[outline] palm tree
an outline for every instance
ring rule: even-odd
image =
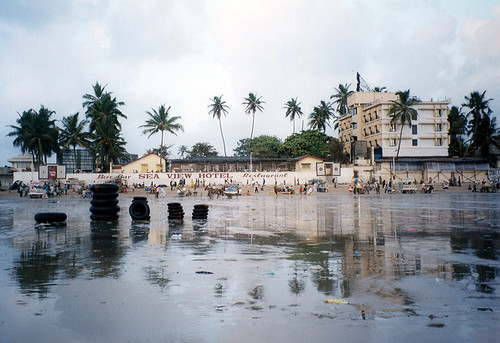
[[[317,130],[317,131],[325,133],[327,125],[330,126],[329,120],[333,118],[335,119],[333,112],[332,104],[329,102],[321,101],[319,106],[315,106],[312,113],[309,116],[309,121],[308,126],[309,124],[310,129]]]
[[[64,117],[61,121],[63,127],[60,129],[59,140],[59,144],[63,147],[68,149],[71,145],[73,149],[74,161],[74,169],[80,169],[77,162],[76,146],[85,147],[90,147],[90,140],[91,135],[84,130],[87,123],[89,122],[86,120],[78,121],[79,113],[74,113],[76,114]]]
[[[375,86],[377,87],[374,87],[373,91],[376,92],[386,92],[386,88],[387,89],[385,86],[381,87]]]
[[[266,103],[262,101],[260,96],[259,98],[255,93],[249,93],[248,97],[244,99],[244,100],[243,104],[246,105],[245,112],[247,114],[252,114],[252,125],[250,139],[250,143],[253,137],[255,112],[258,111],[262,112],[264,108],[263,108],[262,104]]]
[[[182,146],[179,146],[178,152],[180,157],[183,158],[184,158],[187,153],[189,152],[189,148],[185,145],[180,145]]]
[[[297,98],[293,99],[293,98],[287,102],[286,103],[284,109],[286,109],[286,112],[285,117],[289,117],[293,124],[293,132],[295,135],[295,117],[299,117],[304,114],[303,113],[300,107],[301,103],[297,101]]]
[[[500,150],[500,136],[499,132],[500,130],[496,128],[496,119],[498,118],[492,117],[491,119],[489,115],[481,118],[480,122],[477,128],[476,134],[474,140],[474,144],[475,148],[479,151],[480,156],[486,158],[490,157],[490,147],[493,146]]]
[[[466,116],[462,113],[460,109],[453,105],[448,115],[449,129],[448,133],[450,138],[449,146],[448,148],[450,156],[462,156],[464,152],[464,146],[465,148],[464,140],[464,136],[466,132],[466,127],[467,123]]]
[[[33,155],[33,163],[37,168],[42,162],[47,164],[47,157],[58,150],[58,130],[55,125],[55,121],[50,118],[55,112],[41,106],[40,110],[37,112],[32,109],[23,112],[16,121],[19,126],[9,125],[14,130],[7,134],[7,136],[15,137],[13,145],[20,148],[23,153],[28,152]]]
[[[92,148],[97,158],[97,166],[104,172],[109,171],[109,166],[111,162],[115,164],[120,163],[120,160],[127,160],[128,158],[125,147],[126,143],[120,134],[120,130],[113,124],[113,117],[107,117],[101,122],[96,122],[94,133],[92,134],[93,144]]]
[[[90,118],[90,130],[94,132],[96,123],[98,122],[102,123],[107,116],[113,117],[113,124],[118,128],[122,128],[117,117],[128,118],[117,108],[124,105],[126,103],[117,101],[115,96],[112,99],[111,92],[104,92],[106,86],[102,87],[97,81],[93,87],[94,91],[94,95],[90,94],[86,94],[82,97],[86,100],[83,103],[83,107],[86,108],[86,115],[89,120]]]
[[[347,100],[350,95],[354,93],[354,91],[349,90],[350,84],[349,85],[345,84],[346,85],[339,84],[339,87],[334,89],[337,93],[331,96],[330,99],[336,98],[334,99],[337,99],[333,102],[337,104],[336,112],[337,111],[338,112],[340,116],[346,115],[348,111]]]
[[[177,122],[182,117],[178,116],[169,117],[169,111],[171,107],[169,105],[168,109],[165,109],[165,105],[161,105],[158,110],[153,109],[152,108],[153,112],[146,111],[150,118],[146,122],[146,124],[139,126],[145,128],[142,134],[149,134],[148,138],[156,133],[161,132],[161,138],[160,151],[163,152],[164,130],[177,136],[177,131],[183,131],[183,126]],[[160,156],[160,168],[163,172],[162,160],[167,157],[162,154]]]
[[[388,112],[388,116],[391,117],[391,124],[399,125],[400,123],[401,127],[399,137],[398,147],[396,155],[396,160],[399,155],[402,136],[402,132],[405,124],[408,124],[410,128],[412,124],[412,120],[417,120],[418,114],[417,110],[411,107],[420,102],[418,98],[410,96],[410,90],[405,91],[400,91],[396,92],[397,100],[391,100],[392,104]]]
[[[217,118],[219,122],[220,130],[223,143],[223,145],[225,157],[227,157],[225,142],[221,123],[221,116],[222,114],[226,115],[228,112],[229,107],[227,106],[225,101],[222,100],[222,94],[220,97],[216,96],[212,99],[211,98],[212,102],[213,103],[208,106],[210,109],[208,114],[212,114],[213,118]]]
[[[462,104],[462,107],[466,107],[470,109],[466,114],[467,119],[471,115],[473,116],[469,121],[469,126],[467,132],[467,134],[471,136],[469,144],[465,153],[464,157],[467,155],[468,151],[471,146],[476,145],[478,139],[477,134],[478,128],[481,122],[484,118],[489,117],[492,111],[489,106],[489,102],[493,99],[485,99],[485,95],[486,91],[481,94],[476,91],[471,93],[469,97],[465,96],[466,102]]]

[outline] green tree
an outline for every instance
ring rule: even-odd
[[[41,106],[38,112],[32,109],[23,112],[16,121],[18,126],[12,125],[8,125],[14,130],[6,135],[14,138],[13,145],[20,148],[23,153],[27,152],[33,155],[33,161],[36,168],[42,163],[47,163],[47,157],[58,151],[58,130],[55,124],[55,120],[50,119],[55,112]]]
[[[340,139],[334,138],[330,138],[330,142],[328,147],[329,149],[327,158],[332,161],[335,162],[344,164],[348,164],[349,162],[349,155],[345,152],[344,147],[344,143],[339,140]]]
[[[461,105],[469,109],[469,110],[466,114],[468,121],[468,128],[467,133],[470,137],[469,145],[468,146],[465,154],[466,156],[470,148],[479,148],[481,145],[482,136],[481,138],[478,134],[478,128],[481,123],[484,125],[488,125],[488,120],[483,120],[487,117],[489,117],[492,112],[489,106],[489,102],[493,99],[486,99],[486,91],[480,94],[480,93],[476,91],[471,93],[470,92],[470,96],[465,96],[466,102]]]
[[[386,88],[387,89],[384,85],[384,87],[380,87],[376,86],[378,87],[374,87],[373,91],[376,92],[386,92]]]
[[[324,133],[316,130],[306,130],[297,134],[287,137],[278,151],[279,157],[292,158],[306,155],[310,155],[323,158],[327,157],[329,153],[330,137]]]
[[[312,113],[309,116],[309,128],[315,130],[325,133],[327,124],[329,127],[330,125],[329,121],[332,119],[337,120],[333,113],[332,104],[329,102],[321,101],[319,106],[315,106]]]
[[[499,129],[496,128],[496,118],[488,115],[481,118],[478,126],[475,133],[475,137],[473,143],[475,147],[478,151],[480,156],[486,158],[490,158],[490,147],[494,146],[498,149],[500,149],[500,140]]]
[[[260,158],[275,158],[279,157],[279,150],[282,144],[283,144],[281,140],[275,136],[261,135],[253,139],[251,147],[249,145],[249,138],[240,139],[238,143],[238,147],[234,149],[236,156],[248,156],[251,152],[253,157]]]
[[[146,124],[139,126],[144,129],[142,133],[145,134],[149,134],[148,138],[157,133],[161,131],[161,135],[160,152],[163,154],[160,154],[160,168],[162,172],[164,171],[162,163],[163,159],[167,159],[167,155],[163,155],[164,151],[164,132],[166,131],[175,135],[177,135],[177,131],[183,131],[183,126],[178,122],[181,117],[179,116],[169,116],[170,106],[166,110],[165,105],[160,105],[158,111],[152,108],[152,112],[146,111],[149,116],[149,120],[146,120]]]
[[[188,153],[188,158],[205,157],[213,157],[218,156],[218,154],[216,150],[211,144],[204,142],[201,142],[194,144],[191,149]]]
[[[290,117],[290,121],[292,121],[293,125],[293,133],[295,133],[295,119],[296,117],[300,118],[303,114],[301,107],[300,108],[301,103],[297,101],[297,98],[293,99],[292,97],[292,99],[286,102],[284,109],[286,109],[286,112],[285,117]]]
[[[123,118],[127,118],[121,111],[119,107],[124,105],[124,102],[117,101],[116,97],[112,97],[112,93],[104,91],[106,86],[102,87],[97,81],[93,88],[94,94],[87,94],[83,95],[84,101],[82,105],[86,110],[85,114],[89,122],[89,130],[93,138],[91,150],[96,158],[96,164],[103,168],[100,170],[107,171],[109,168],[109,162],[117,163],[120,155],[126,156],[126,151],[124,147],[125,142],[121,136],[121,125],[119,121],[119,117]],[[108,147],[109,142],[104,140],[109,139],[112,137],[119,145],[115,147]],[[115,155],[107,157],[104,152],[109,149]],[[108,136],[101,136],[100,133],[106,133]],[[106,125],[111,127],[104,127]]]
[[[77,162],[76,146],[85,147],[89,148],[90,144],[90,139],[91,135],[85,130],[88,122],[89,121],[85,120],[79,121],[79,112],[65,117],[61,120],[62,128],[60,128],[59,139],[59,143],[63,148],[67,148],[72,147],[74,160],[74,169],[81,169],[81,165],[78,165]]]
[[[339,116],[343,116],[347,114],[348,112],[347,100],[350,95],[354,93],[354,91],[349,90],[349,88],[351,84],[344,84],[346,85],[339,84],[339,87],[334,89],[337,93],[331,96],[330,99],[337,99],[333,102],[338,105],[337,106],[336,110],[339,115]]]
[[[260,99],[263,97],[258,97],[257,95],[253,93],[249,93],[248,97],[244,99],[243,105],[245,105],[245,113],[248,114],[252,114],[252,125],[250,137],[250,143],[253,137],[254,127],[255,112],[258,111],[263,112],[264,108],[263,108],[262,104],[266,103]]]
[[[185,145],[181,145],[180,147],[179,145],[178,153],[180,157],[180,158],[184,158],[187,154],[189,152],[189,148]]]
[[[116,97],[112,97],[112,93],[104,91],[106,86],[102,87],[97,81],[93,87],[94,94],[86,94],[82,97],[84,98],[83,107],[87,109],[85,113],[90,122],[90,130],[94,131],[97,123],[103,123],[105,118],[110,117],[113,119],[108,121],[120,130],[121,126],[119,121],[119,117],[126,119],[127,117],[120,111],[119,107],[125,105],[125,103],[117,101]]]
[[[465,147],[465,141],[464,137],[466,133],[466,129],[467,121],[465,116],[460,109],[453,105],[448,115],[449,129],[448,133],[450,140],[448,148],[450,156],[463,156],[466,150]]]
[[[126,141],[121,137],[120,130],[113,124],[114,120],[112,117],[107,117],[101,122],[96,122],[94,132],[92,135],[93,139],[92,148],[97,160],[97,167],[103,172],[109,172],[109,167],[110,163],[118,164],[122,161],[128,161],[128,156],[125,147]]]
[[[223,145],[224,152],[224,156],[227,157],[226,148],[221,121],[221,115],[224,114],[224,117],[228,112],[229,107],[225,104],[227,103],[221,99],[223,95],[219,96],[214,96],[213,100],[211,98],[212,102],[209,106],[210,109],[209,112],[213,117],[218,119]]]
[[[392,104],[388,112],[388,116],[391,117],[391,124],[401,125],[399,137],[398,147],[396,155],[396,160],[399,156],[400,148],[402,136],[403,129],[406,123],[410,128],[412,124],[412,120],[417,120],[418,114],[417,110],[412,107],[421,101],[417,98],[410,95],[410,89],[405,91],[400,91],[396,92],[397,100],[391,100]]]

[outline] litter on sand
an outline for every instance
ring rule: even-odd
[[[325,303],[330,303],[345,304],[349,304],[348,302],[342,299],[325,299]]]

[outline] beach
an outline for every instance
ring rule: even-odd
[[[498,193],[471,193],[466,185],[436,191],[431,194],[375,194],[352,195],[348,185],[340,185],[324,193],[305,195],[274,195],[273,185],[256,194],[254,187],[244,187],[251,195],[210,197],[200,191],[197,196],[180,197],[168,187],[164,198],[138,189],[119,194],[120,218],[113,222],[92,222],[89,218],[90,199],[71,194],[45,199],[20,198],[17,193],[0,192],[0,288],[4,295],[0,301],[0,336],[4,342],[26,341],[33,337],[42,342],[174,341],[192,342],[333,341],[344,342],[360,341],[457,342],[494,341],[500,328],[498,295],[500,207]],[[151,212],[150,221],[133,221],[127,211],[135,196],[146,196]],[[32,216],[41,212],[65,212],[69,217],[64,225],[38,225]],[[167,203],[180,202],[185,214],[184,220],[167,220]],[[207,220],[194,220],[191,215],[195,204],[207,204],[209,209]]]

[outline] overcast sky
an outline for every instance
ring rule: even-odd
[[[146,111],[164,104],[171,107],[170,114],[181,116],[185,130],[176,136],[166,134],[166,144],[172,144],[171,153],[176,157],[180,145],[191,146],[198,142],[210,142],[222,156],[223,149],[218,122],[207,113],[211,97],[222,95],[231,110],[222,120],[228,155],[232,155],[239,139],[250,137],[251,116],[245,114],[242,102],[253,91],[265,101],[263,113],[256,113],[254,135],[274,135],[283,140],[292,133],[292,124],[285,116],[284,104],[293,97],[299,100],[305,115],[295,126],[307,128],[307,116],[321,100],[328,100],[340,83],[356,87],[356,72],[360,73],[371,87],[384,86],[390,91],[411,89],[411,93],[424,100],[449,98],[453,105],[461,105],[469,92],[486,90],[496,117],[500,111],[500,4],[498,0],[465,1],[458,0],[388,1],[362,0],[329,1],[301,0],[154,1],[54,0],[0,0],[0,165],[10,165],[6,160],[21,153],[12,143],[13,138],[7,136],[20,113],[31,108],[37,110],[43,105],[56,112],[55,120],[79,111],[83,120],[82,95],[92,92],[92,86],[97,80],[126,105],[120,109],[129,118],[121,121],[128,152],[143,155],[147,149],[160,146],[160,134],[147,138],[138,127],[147,119]],[[337,136],[331,128],[326,134]]]

